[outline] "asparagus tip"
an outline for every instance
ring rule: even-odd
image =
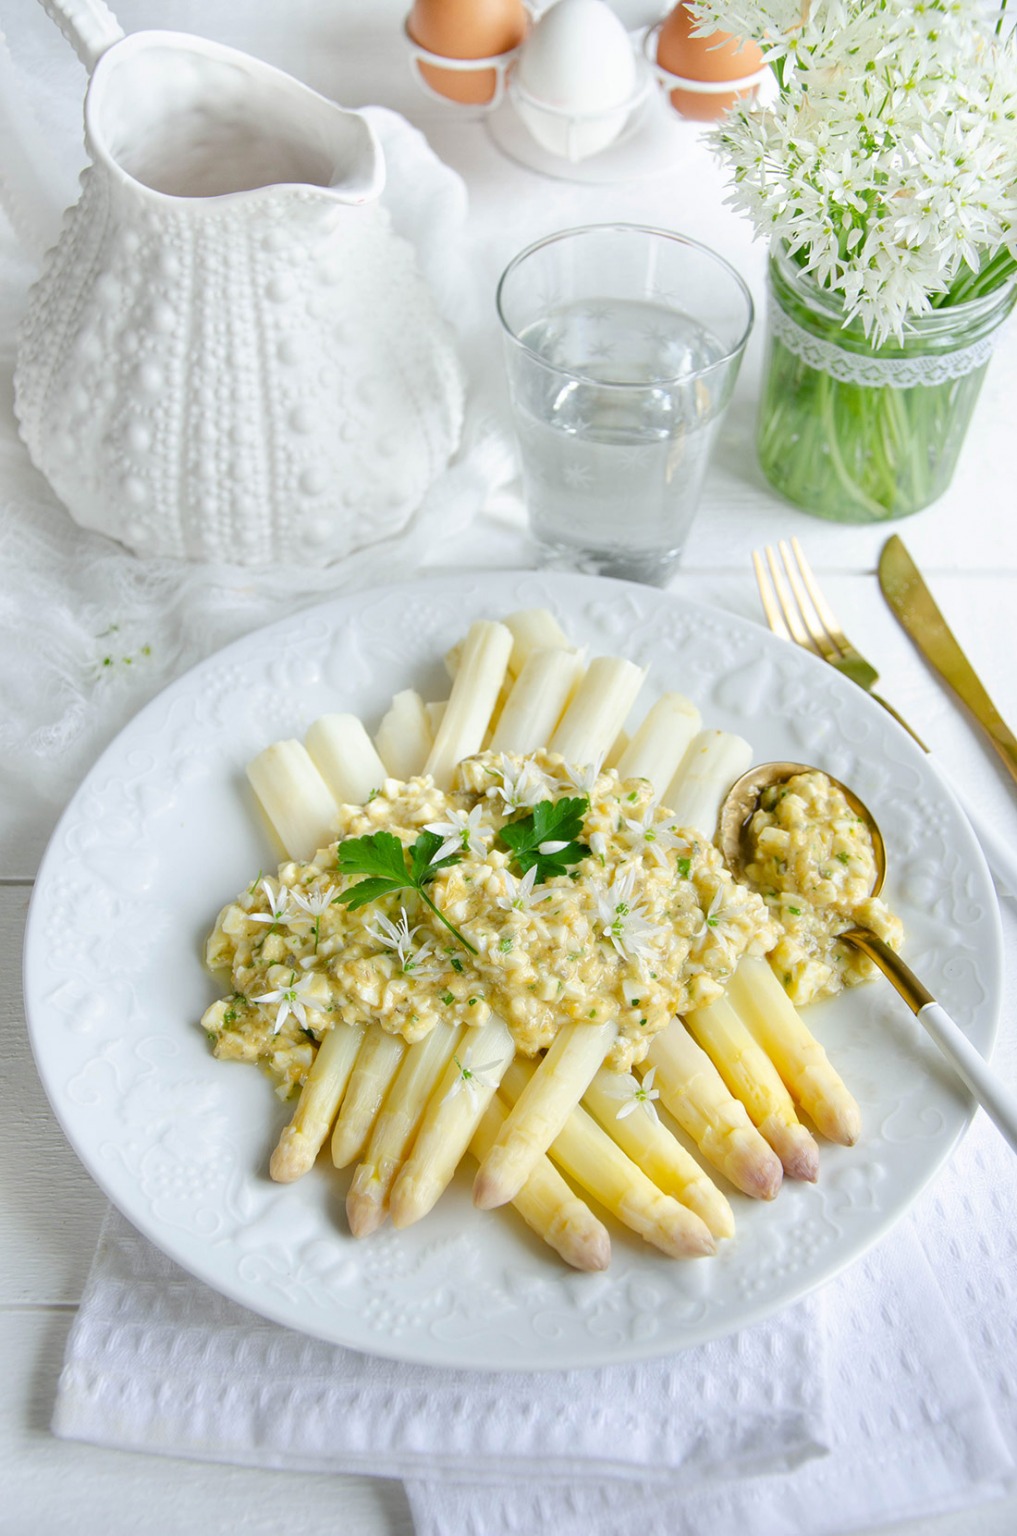
[[[572,1229],[562,1236],[560,1243],[554,1245],[562,1258],[574,1268],[587,1272],[601,1272],[609,1267],[611,1256],[611,1246],[609,1234],[603,1224],[594,1219],[579,1229]]]
[[[489,1165],[489,1160],[485,1160],[480,1166],[473,1185],[473,1203],[480,1209],[487,1210],[496,1208],[509,1202],[518,1191],[518,1188],[507,1187],[503,1172],[497,1167],[492,1169]]]
[[[390,1194],[389,1215],[395,1228],[400,1229],[408,1227],[426,1215],[434,1205],[437,1196],[421,1178],[403,1174],[396,1181]]]
[[[760,1126],[761,1132],[779,1158],[786,1174],[792,1178],[808,1182],[816,1182],[819,1171],[819,1149],[814,1138],[806,1128],[798,1123],[789,1124],[770,1118]]]
[[[765,1141],[760,1137],[756,1137],[754,1145],[742,1148],[740,1154],[725,1171],[737,1187],[750,1197],[769,1201],[777,1197],[783,1178],[783,1168],[780,1160]]]
[[[273,1181],[281,1183],[293,1182],[305,1174],[313,1164],[317,1149],[309,1145],[305,1137],[291,1125],[287,1125],[281,1134],[279,1141],[270,1158],[269,1173]]]
[[[357,1238],[366,1237],[378,1229],[384,1223],[386,1212],[383,1204],[375,1195],[351,1189],[347,1195],[346,1204],[347,1218],[352,1235]]]

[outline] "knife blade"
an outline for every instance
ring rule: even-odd
[[[888,604],[921,653],[980,724],[1013,778],[1017,783],[1017,739],[1002,717],[944,618],[899,536],[894,535],[883,545],[878,568],[879,585]]]

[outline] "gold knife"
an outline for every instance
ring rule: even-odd
[[[889,605],[922,654],[980,723],[1013,778],[1017,783],[1017,741],[988,694],[942,615],[900,538],[895,534],[883,545],[878,568],[879,585]]]

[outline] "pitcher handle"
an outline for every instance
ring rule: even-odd
[[[103,53],[124,36],[123,30],[103,0],[39,0],[45,11],[72,45],[81,61],[90,73]]]

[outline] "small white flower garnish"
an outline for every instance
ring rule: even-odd
[[[417,945],[413,944],[414,937],[420,930],[420,924],[411,928],[405,908],[401,908],[399,920],[395,923],[381,913],[377,914],[374,927],[369,926],[367,930],[380,944],[395,951],[403,974],[419,978],[429,978],[439,973],[439,967],[434,963],[437,957],[432,940],[427,938]]]
[[[292,900],[310,916],[319,918],[327,911],[335,896],[337,888],[333,885],[329,885],[322,891],[301,891],[294,889],[289,892]]]
[[[320,934],[321,919],[332,903],[336,893],[335,885],[329,885],[322,891],[300,891],[293,889],[290,893],[292,899],[308,916],[312,921],[312,928],[314,943],[314,952],[317,953]]]
[[[250,921],[275,925],[286,921],[291,917],[290,900],[293,894],[284,884],[280,884],[278,892],[274,892],[268,879],[264,878],[259,882],[269,904],[269,913],[251,912],[246,915]]]
[[[507,809],[514,810],[532,807],[541,801],[551,796],[552,787],[548,778],[540,768],[530,760],[525,759],[516,765],[506,754],[501,755],[499,767],[501,782],[494,790],[494,794],[501,797]]]
[[[278,1005],[272,1033],[277,1035],[291,1012],[304,1030],[308,1028],[305,1006],[305,1000],[310,992],[315,989],[315,976],[307,974],[303,975],[298,979],[294,970],[287,986],[280,987],[252,999],[255,1003]]]
[[[694,935],[695,939],[703,937],[709,929],[721,929],[733,916],[737,915],[738,907],[737,903],[729,904],[727,898],[732,892],[725,889],[724,885],[719,885],[707,910],[700,913],[701,921]]]
[[[474,851],[474,843],[484,850],[493,835],[493,828],[483,822],[483,807],[479,805],[468,813],[454,809],[449,812],[449,820],[427,824],[425,830],[443,838],[443,843],[435,852],[430,862],[434,864],[451,854]]]
[[[517,878],[506,868],[501,871],[501,876],[504,886],[504,894],[496,898],[496,905],[505,910],[525,910],[554,893],[553,888],[546,886],[535,889],[537,867],[533,864],[521,878]]]
[[[653,1087],[656,1068],[652,1066],[640,1082],[634,1078],[634,1086],[629,1097],[617,1112],[616,1118],[621,1121],[641,1106],[653,1120],[657,1120],[658,1116],[653,1101],[660,1098],[659,1090]]]
[[[497,1089],[501,1077],[491,1077],[503,1067],[502,1060],[495,1060],[477,1067],[472,1067],[461,1062],[458,1057],[454,1055],[453,1060],[459,1071],[446,1096],[449,1099],[454,1099],[465,1087],[472,1097],[480,1088]]]
[[[667,867],[668,855],[673,852],[681,856],[690,856],[693,847],[686,837],[677,830],[674,824],[656,821],[656,808],[650,805],[641,818],[625,817],[624,823],[634,843],[647,849],[660,867]]]
[[[642,907],[633,901],[636,871],[630,868],[617,875],[608,889],[597,893],[598,912],[603,924],[602,935],[611,942],[618,953],[624,958],[634,958],[642,962],[652,953],[655,943],[662,931],[660,927],[649,922]]]
[[[597,780],[601,774],[604,754],[601,754],[595,761],[584,765],[565,765],[563,771],[570,782],[582,795],[591,796]]]

